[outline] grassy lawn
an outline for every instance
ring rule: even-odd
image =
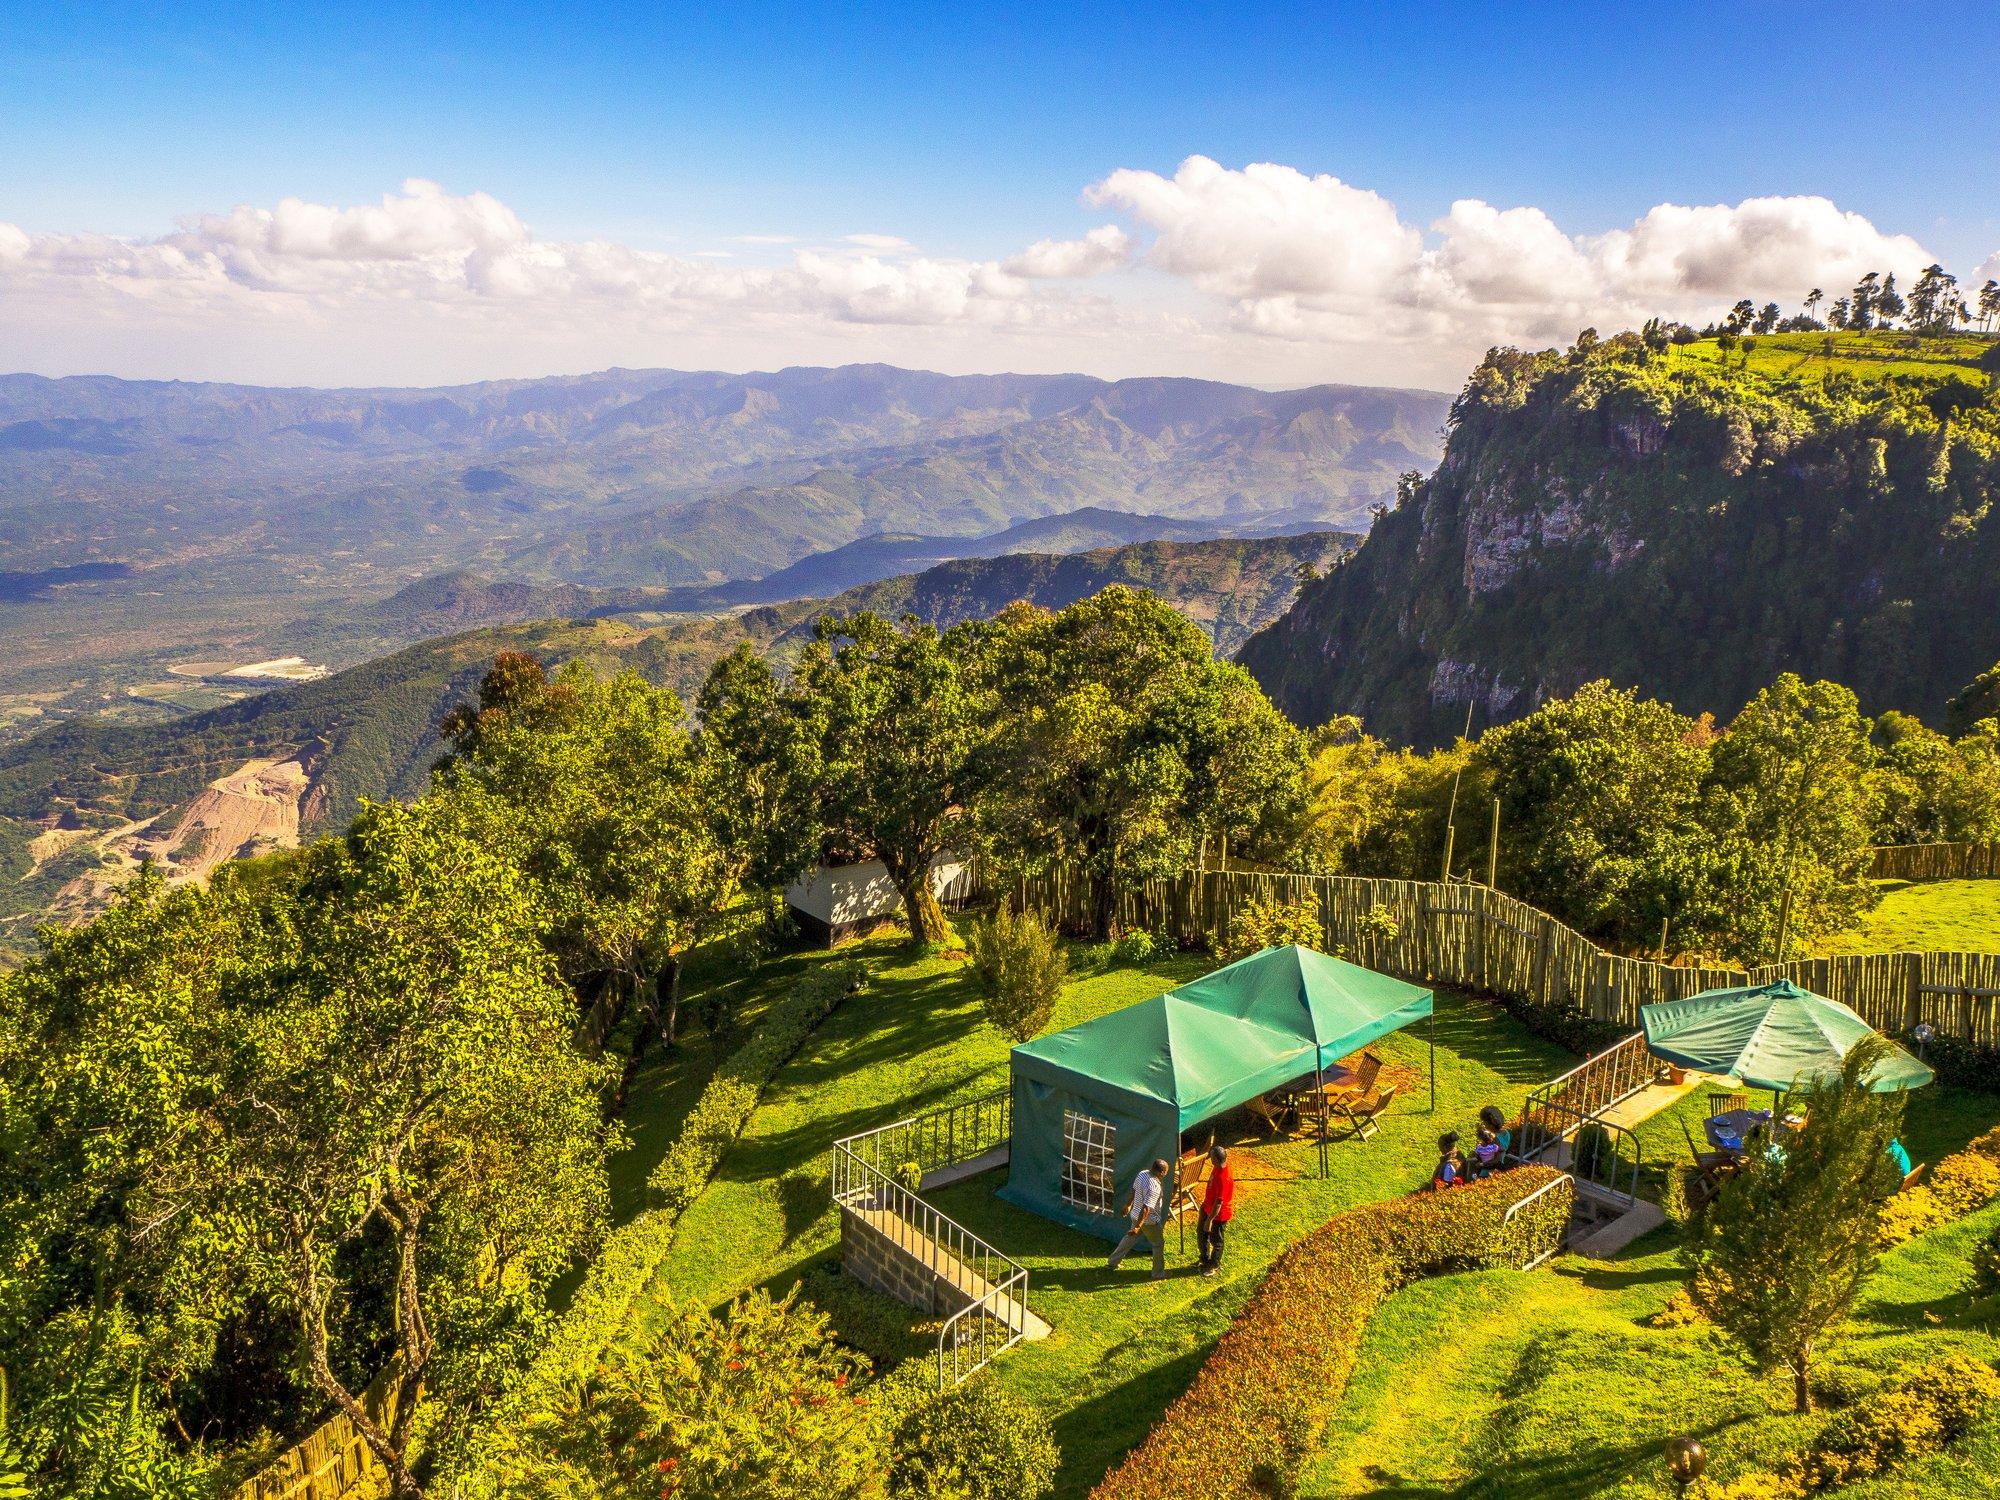
[[[1079,1496],[1145,1431],[1186,1383],[1272,1257],[1339,1208],[1408,1191],[1427,1181],[1441,1128],[1468,1129],[1478,1106],[1490,1101],[1514,1110],[1531,1087],[1561,1072],[1574,1060],[1486,1004],[1441,994],[1437,1024],[1439,1111],[1428,1112],[1423,1036],[1406,1032],[1376,1047],[1406,1089],[1375,1140],[1334,1146],[1330,1176],[1320,1181],[1316,1148],[1303,1143],[1266,1144],[1229,1121],[1220,1126],[1221,1139],[1248,1147],[1237,1158],[1243,1185],[1224,1274],[1209,1281],[1192,1275],[1192,1233],[1185,1254],[1169,1231],[1170,1279],[1154,1284],[1136,1260],[1112,1276],[1102,1268],[1108,1245],[997,1201],[998,1172],[933,1194],[942,1209],[1029,1267],[1031,1304],[1055,1329],[1048,1339],[1008,1354],[989,1374],[1049,1410],[1065,1457],[1058,1495]],[[826,1198],[827,1151],[839,1136],[995,1089],[1005,1082],[1007,1043],[985,1023],[963,966],[939,959],[912,960],[879,939],[844,950],[869,964],[869,988],[836,1012],[780,1075],[716,1180],[686,1216],[653,1295],[660,1306],[677,1299],[714,1303],[756,1285],[783,1290],[835,1257],[839,1223]],[[1209,968],[1207,957],[1188,954],[1140,966],[1081,971],[1066,991],[1053,1025],[1065,1026],[1160,992]],[[867,1299],[870,1319],[910,1326],[915,1316],[882,1299]],[[854,1330],[856,1342],[869,1344],[879,1330]]]
[[[2000,952],[2000,879],[1975,879],[1920,882],[1878,881],[1881,903],[1864,917],[1857,928],[1829,939],[1821,950],[1830,954],[1915,950]]]
[[[1358,1374],[1300,1489],[1309,1496],[1532,1497],[1537,1500],[1668,1494],[1659,1454],[1667,1437],[1688,1432],[1703,1439],[1717,1479],[1768,1469],[1787,1451],[1802,1446],[1826,1415],[1792,1415],[1787,1381],[1758,1382],[1730,1343],[1713,1329],[1652,1330],[1641,1325],[1682,1283],[1674,1233],[1662,1229],[1611,1263],[1561,1259],[1543,1274],[1477,1273],[1422,1282],[1394,1296],[1366,1329]],[[1822,1377],[1829,1390],[1860,1394],[1906,1365],[1959,1349],[1990,1360],[2000,1355],[2000,1309],[1968,1296],[1968,1257],[1979,1237],[2000,1222],[2000,1204],[1890,1253],[1867,1290],[1854,1325],[1823,1355]],[[2000,1421],[1991,1421],[1950,1454],[1842,1495],[2000,1495]],[[1935,1087],[1912,1096],[1906,1135],[1914,1153],[1933,1161],[2000,1119],[2000,1098]],[[1674,1116],[1659,1116],[1641,1128],[1643,1149],[1687,1154]],[[1694,1119],[1707,1112],[1705,1090],[1679,1102],[1672,1115]]]
[[[1825,356],[1827,333],[1757,334],[1747,356],[1751,372],[1774,378],[1817,378],[1831,371],[1865,379],[1878,379],[1891,375],[1977,375],[1976,362],[1992,345],[1992,339],[1968,334],[1926,338],[1907,333],[1833,332],[1834,352],[1830,360]],[[1723,356],[1714,339],[1675,346],[1672,358],[1714,364]],[[1746,356],[1740,348],[1729,353],[1728,363],[1739,366]]]

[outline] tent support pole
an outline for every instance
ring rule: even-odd
[[[1433,1001],[1433,1009],[1427,1020],[1427,1047],[1429,1067],[1430,1112],[1435,1114],[1436,1110],[1435,1018],[1435,1005]]]
[[[1324,1088],[1324,1070],[1323,1063],[1316,1050],[1315,1084],[1318,1095],[1318,1151],[1320,1178],[1325,1181],[1329,1173],[1328,1154],[1328,1136],[1329,1132],[1328,1111]]]

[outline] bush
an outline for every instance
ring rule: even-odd
[[[891,1446],[888,1493],[897,1500],[1035,1500],[1052,1490],[1060,1455],[1044,1413],[988,1378],[941,1392],[930,1387],[927,1367],[923,1386],[909,1381],[896,1396],[884,1390]]]
[[[1658,1204],[1668,1221],[1677,1227],[1685,1227],[1696,1215],[1694,1184],[1699,1180],[1699,1171],[1688,1162],[1670,1162],[1665,1165]]]
[[[972,925],[966,948],[980,982],[987,1018],[1003,1035],[1016,1042],[1026,1042],[1045,1028],[1068,975],[1067,960],[1055,935],[1038,912],[1031,910],[1015,915],[1004,903],[990,919]]]
[[[1924,1181],[1891,1197],[1882,1207],[1877,1229],[1877,1244],[1892,1247],[1975,1211],[2000,1195],[2000,1126],[1971,1141],[1965,1149],[1941,1160]]]
[[[1142,928],[1126,934],[1114,945],[1114,956],[1118,962],[1137,965],[1146,963],[1155,955],[1155,938]]]
[[[1985,1296],[2000,1293],[2000,1227],[1997,1227],[1986,1236],[1975,1250],[1972,1259],[1973,1278],[1976,1289]]]
[[[1874,1476],[1909,1459],[1936,1451],[1964,1435],[1976,1420],[2000,1399],[2000,1376],[1986,1363],[1963,1354],[1953,1354],[1918,1368],[1904,1382],[1864,1404],[1839,1413],[1822,1429],[1809,1449],[1785,1463],[1783,1475],[1808,1493],[1828,1490]]]
[[[615,1500],[727,1500],[750,1494],[782,1500],[873,1495],[888,1458],[869,1400],[860,1391],[861,1364],[830,1340],[826,1318],[810,1306],[758,1292],[732,1304],[720,1318],[698,1307],[675,1312],[632,1348],[619,1348],[585,1380],[501,1439],[485,1478],[507,1500],[567,1500],[580,1494]]]
[[[1648,1319],[1648,1326],[1657,1329],[1675,1329],[1698,1326],[1708,1326],[1711,1322],[1686,1286],[1676,1290],[1665,1305]]]
[[[1325,935],[1316,900],[1309,897],[1285,903],[1273,894],[1255,898],[1236,911],[1227,931],[1215,945],[1218,955],[1226,962],[1242,958],[1274,946],[1293,944],[1316,949],[1325,947]]]
[[[1980,1155],[1969,1151],[1955,1154],[1939,1162],[1921,1185],[1934,1195],[1951,1218],[1963,1217],[1981,1208],[2000,1194],[2000,1166]]]
[[[1395,1287],[1426,1275],[1522,1263],[1527,1248],[1561,1232],[1571,1209],[1571,1190],[1566,1183],[1546,1193],[1509,1225],[1507,1208],[1563,1175],[1542,1166],[1523,1169],[1449,1193],[1423,1193],[1342,1212],[1282,1254],[1181,1396],[1173,1402],[1148,1436],[1092,1493],[1094,1500],[1154,1500],[1161,1495],[1201,1495],[1221,1500],[1289,1492],[1298,1463],[1343,1396],[1367,1319]]]

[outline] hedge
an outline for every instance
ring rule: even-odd
[[[1525,1244],[1543,1244],[1567,1222],[1574,1192],[1561,1173],[1547,1167],[1525,1167],[1465,1187],[1362,1206],[1337,1215],[1281,1255],[1181,1397],[1173,1402],[1145,1440],[1092,1492],[1092,1500],[1155,1500],[1162,1495],[1198,1494],[1218,1500],[1289,1493],[1297,1467],[1340,1400],[1352,1372],[1362,1328],[1381,1302],[1398,1287],[1425,1276],[1517,1264]],[[1563,1185],[1545,1194],[1510,1227],[1502,1227],[1507,1209],[1539,1188],[1559,1180]]]
[[[860,969],[846,964],[817,969],[800,979],[772,1009],[752,1040],[719,1067],[647,1185],[655,1204],[609,1235],[571,1302],[516,1385],[488,1417],[488,1431],[516,1423],[568,1383],[588,1373],[623,1328],[672,1247],[679,1217],[704,1187],[748,1119],[764,1087],[813,1031],[860,983]]]
[[[1963,1150],[1940,1159],[1921,1182],[1891,1197],[1881,1206],[1876,1235],[1878,1245],[1886,1247],[1902,1244],[1915,1236],[1975,1212],[2000,1194],[2000,1126],[1970,1141]]]
[[[751,1040],[718,1068],[669,1149],[647,1178],[649,1205],[677,1216],[701,1194],[725,1151],[741,1133],[771,1077],[858,982],[859,970],[845,964],[809,972],[772,1010]]]

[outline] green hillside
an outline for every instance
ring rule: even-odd
[[[1599,676],[1692,709],[1728,713],[1783,670],[1850,683],[1871,711],[1899,705],[1941,722],[1948,698],[2000,657],[1991,582],[2000,566],[2000,396],[1995,396],[1992,339],[1837,334],[1833,360],[1822,357],[1826,335],[1792,335],[1651,349],[1632,334],[1562,352],[1493,351],[1454,404],[1445,460],[1430,480],[1410,483],[1349,564],[1303,592],[1290,614],[1247,644],[1242,659],[1301,723],[1355,711],[1387,737],[1435,743],[1474,723],[1503,721]]]
[[[1280,616],[1298,592],[1302,568],[1317,574],[1351,553],[1357,539],[1342,532],[1314,532],[1299,536],[1190,542],[1155,541],[1065,555],[1019,554],[987,559],[958,559],[924,571],[848,590],[825,606],[832,612],[871,610],[889,617],[910,613],[939,626],[991,615],[1018,599],[1053,610],[1090,596],[1115,583],[1153,591],[1208,631],[1219,655],[1232,656],[1250,634]]]

